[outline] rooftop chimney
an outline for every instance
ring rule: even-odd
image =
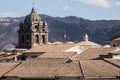
[[[88,41],[88,35],[86,34],[84,34],[83,39],[84,41]]]

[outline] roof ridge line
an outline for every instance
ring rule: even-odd
[[[78,62],[80,69],[83,79],[84,78],[84,74],[82,68],[80,61],[78,59]]]

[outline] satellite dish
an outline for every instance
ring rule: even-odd
[[[14,50],[16,46],[13,44],[7,44],[3,46],[2,50]]]

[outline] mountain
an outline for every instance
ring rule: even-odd
[[[64,41],[63,38],[64,32],[66,32],[67,36],[67,40],[69,41],[73,41],[77,42],[82,40],[82,38],[83,34],[87,33],[89,36],[89,40],[93,41],[100,44],[104,44],[106,43],[105,41],[110,38],[118,34],[120,34],[120,20],[96,20],[96,21],[85,19],[78,17],[74,16],[60,17],[52,17],[47,15],[41,14],[42,19],[48,23],[49,31],[49,40],[50,42],[59,41]],[[20,22],[24,20],[25,17],[15,17],[17,18],[11,17],[7,17],[5,18],[0,18],[0,48],[2,48],[5,44],[12,43],[17,44],[18,38],[17,32],[19,27],[18,27]]]

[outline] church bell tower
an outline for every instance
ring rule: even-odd
[[[18,47],[21,48],[31,48],[35,46],[44,45],[48,43],[48,26],[46,22],[47,21],[42,21],[40,16],[36,13],[34,8],[32,8],[31,13],[27,15],[23,23],[22,21],[19,25],[18,36],[18,41],[19,39],[18,43]]]

